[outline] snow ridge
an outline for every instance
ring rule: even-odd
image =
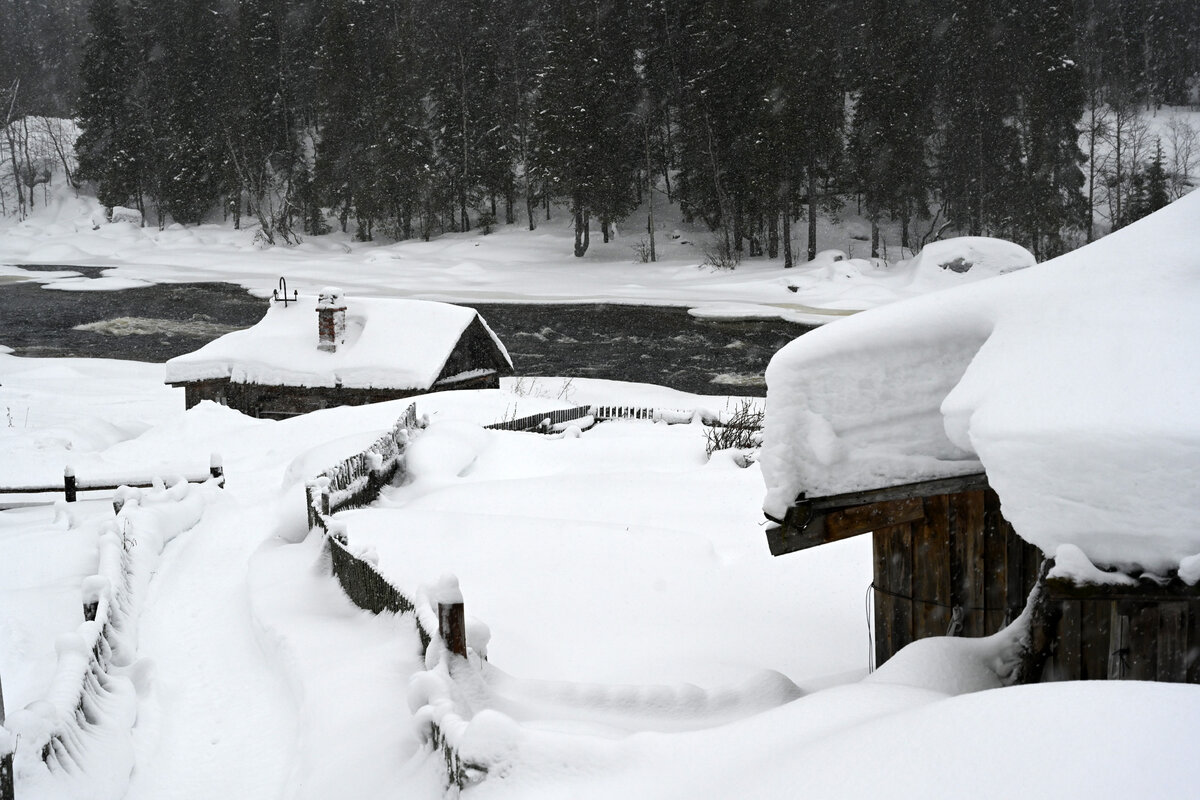
[[[138,686],[142,669],[137,656],[137,622],[145,596],[165,543],[197,524],[217,485],[212,481],[199,487],[183,482],[166,489],[160,480],[149,493],[127,488],[118,495],[121,504],[114,520],[106,522],[99,540],[98,572],[82,581],[82,598],[88,618],[75,631],[61,635],[56,643],[58,662],[46,697],[9,716],[6,729],[17,737],[16,770],[25,785],[37,787],[29,796],[56,797],[123,798],[134,762],[132,731],[137,715]]]
[[[425,676],[426,684],[444,689],[435,693],[444,702],[421,705],[422,713],[415,715],[422,741],[441,754],[447,785],[460,790],[484,777],[487,768],[463,759],[459,753],[457,732],[464,724],[460,720],[471,713],[458,703],[444,701],[454,693],[445,691],[445,681],[429,680],[431,673],[444,674],[451,683],[449,654],[439,638],[432,634],[438,630],[438,618],[435,606],[436,590],[419,589],[411,598],[388,581],[378,570],[369,554],[352,552],[344,525],[331,517],[338,511],[367,505],[378,498],[382,489],[404,471],[405,450],[413,435],[428,423],[418,416],[413,403],[387,433],[365,450],[326,470],[305,485],[310,528],[323,531],[333,575],[349,599],[359,607],[377,614],[385,610],[412,615],[426,656],[427,671],[413,677],[414,682]]]

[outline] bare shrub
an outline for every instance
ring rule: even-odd
[[[705,452],[710,457],[714,452],[731,449],[740,451],[738,460],[740,465],[744,467],[754,462],[754,453],[761,446],[764,411],[761,405],[750,398],[744,398],[738,402],[726,420],[712,424],[705,424]]]
[[[704,256],[703,265],[716,269],[727,270],[733,270],[740,262],[741,254],[731,246],[726,237],[703,245],[702,249]]]
[[[651,244],[648,238],[641,238],[630,247],[634,252],[636,263],[650,263],[653,261]]]

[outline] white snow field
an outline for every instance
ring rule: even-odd
[[[478,423],[588,402],[711,408],[725,400],[615,382],[546,380],[495,391],[445,393],[416,399],[431,423],[411,451],[412,482],[389,491],[376,508],[339,514],[354,548],[375,550],[381,569],[406,590],[434,583],[446,572],[458,574],[476,639],[482,623],[492,631],[483,683],[471,697],[462,747],[491,770],[463,796],[529,798],[594,797],[705,798],[794,796],[1009,797],[1047,792],[1070,797],[1183,796],[1200,778],[1188,735],[1200,713],[1196,687],[1126,684],[995,689],[1010,640],[927,640],[906,650],[868,679],[864,593],[870,578],[869,545],[863,537],[791,558],[771,559],[759,528],[762,481],[756,466],[740,470],[726,451],[706,461],[701,426],[626,421],[553,437],[480,430]],[[441,756],[424,745],[410,710],[410,679],[425,669],[411,617],[359,612],[344,598],[322,561],[320,541],[305,532],[303,481],[343,456],[359,451],[399,416],[407,401],[323,411],[281,422],[252,420],[209,402],[183,413],[181,396],[144,365],[115,361],[21,359],[0,354],[0,404],[31,424],[0,428],[1,437],[3,482],[56,481],[69,460],[80,475],[203,466],[214,449],[222,454],[229,488],[212,491],[199,522],[165,544],[138,603],[136,655],[113,669],[136,695],[135,713],[94,730],[87,746],[107,756],[77,760],[89,768],[47,770],[18,747],[17,797],[80,798],[442,797]],[[68,586],[91,569],[94,519],[112,519],[106,503],[93,500],[65,510],[78,519],[74,529],[54,507],[0,512],[5,567],[0,622],[0,665],[11,726],[18,728],[57,663],[48,639],[81,623]],[[33,618],[10,598],[30,590],[46,601]],[[67,538],[51,567],[42,548]],[[38,566],[11,577],[9,557]],[[104,427],[93,413],[117,417],[125,426]],[[1113,713],[1122,715],[1120,737],[1111,736]],[[113,412],[125,402],[139,424]]]
[[[979,238],[938,242],[948,264],[957,254],[976,262],[981,251],[991,256],[978,267],[964,272],[920,265],[916,259],[886,261],[861,258],[869,246],[845,236],[845,228],[823,219],[819,241],[828,248],[812,262],[784,271],[781,260],[749,259],[731,271],[702,266],[704,244],[711,235],[678,221],[678,208],[659,208],[658,262],[636,263],[633,247],[642,237],[634,220],[607,245],[596,237],[583,260],[572,257],[570,217],[561,209],[531,233],[522,225],[501,226],[487,238],[476,232],[443,235],[429,242],[363,243],[341,233],[308,238],[296,247],[259,248],[253,232],[217,223],[195,226],[141,227],[129,222],[105,223],[102,209],[92,197],[76,196],[60,187],[34,217],[0,226],[0,278],[37,280],[56,290],[101,291],[172,282],[223,281],[239,284],[266,298],[284,275],[290,288],[311,296],[332,282],[354,297],[384,296],[457,302],[632,303],[694,307],[701,316],[748,318],[772,316],[809,324],[822,324],[843,314],[994,275],[997,268],[1014,269],[1033,263],[1033,257],[1015,244]],[[103,278],[89,279],[72,272],[17,270],[4,264],[97,266],[106,268]]]
[[[80,503],[0,510],[0,670],[5,710],[0,752],[15,748],[19,800],[450,797],[441,755],[425,741],[431,707],[451,693],[456,746],[488,774],[460,794],[480,798],[838,798],[1191,797],[1200,783],[1194,733],[1200,718],[1200,688],[1116,681],[1001,689],[1015,637],[923,639],[869,674],[869,540],[863,537],[773,560],[762,533],[763,472],[722,451],[707,459],[701,425],[614,421],[550,437],[482,430],[482,424],[584,403],[726,411],[739,401],[613,381],[505,380],[500,390],[440,393],[415,399],[430,425],[411,445],[410,482],[389,489],[374,507],[338,514],[350,542],[399,587],[419,594],[451,573],[461,584],[474,645],[487,641],[488,662],[450,685],[443,665],[422,653],[412,617],[361,612],[343,596],[306,521],[304,482],[387,431],[410,401],[322,411],[283,421],[255,420],[208,402],[184,412],[182,391],[163,386],[164,366],[110,360],[19,358],[0,350],[0,485],[60,484],[65,465],[86,479],[202,473],[219,452],[229,484],[145,492],[115,519],[107,494],[85,493]],[[1022,492],[1018,459],[1069,444],[1062,458],[1033,459],[1028,478],[1055,513],[1075,508],[1074,523],[1120,518],[1094,488],[1145,470],[1131,493],[1189,520],[1195,500],[1196,241],[1165,231],[1200,215],[1190,198],[1114,238],[1111,264],[1086,249],[1064,260],[859,315],[814,333],[816,350],[846,337],[845,363],[907,377],[892,426],[870,427],[882,401],[867,384],[837,389],[845,417],[823,427],[807,416],[815,459],[837,466],[848,430],[895,477],[994,464]],[[227,280],[267,296],[281,273],[305,295],[334,282],[353,295],[472,301],[611,301],[686,305],[712,317],[779,315],[822,320],[1028,265],[1028,258],[996,244],[976,271],[941,266],[972,258],[967,241],[901,267],[854,259],[845,238],[828,236],[817,262],[785,272],[777,262],[751,261],[728,273],[698,268],[698,247],[662,236],[660,264],[633,264],[629,236],[573,260],[562,216],[532,233],[511,229],[390,245],[357,244],[338,234],[268,251],[254,247],[252,233],[215,225],[159,231],[122,222],[93,226],[94,202],[59,196],[44,213],[0,231],[0,262],[109,266],[105,279],[0,267],[0,280],[35,280],[62,291],[115,289],[152,282]],[[81,721],[72,705],[98,625],[83,621],[83,601],[99,595],[119,621],[109,664]],[[767,447],[767,482],[784,498],[797,468]],[[133,577],[120,602],[95,576],[110,575],[116,558]],[[47,765],[38,744],[63,729],[65,743]],[[1176,505],[1154,498],[1162,464]],[[1183,574],[1200,574],[1200,559],[1171,554]],[[1162,443],[1163,462],[1147,459],[1143,441]],[[1091,441],[1076,420],[1113,434]],[[1097,472],[1063,463],[1084,454]],[[772,379],[772,408],[789,389]],[[840,381],[832,359],[820,375]]]

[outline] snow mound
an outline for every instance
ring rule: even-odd
[[[762,468],[768,491],[763,509],[780,516],[802,490],[811,496],[887,486],[965,473],[983,467],[1017,533],[1049,554],[1063,544],[1076,544],[1094,565],[1167,572],[1200,550],[1200,530],[1190,521],[1200,502],[1200,319],[1194,311],[1200,304],[1200,196],[1188,195],[1162,210],[1089,246],[1017,273],[938,292],[847,318],[796,340],[780,351],[767,369],[768,397]]]
[[[1006,274],[1036,265],[1036,258],[1025,248],[1012,242],[991,237],[967,236],[933,242],[927,245],[911,260],[899,262],[895,269],[912,272],[912,286],[930,290],[959,284],[965,276],[974,280]]]

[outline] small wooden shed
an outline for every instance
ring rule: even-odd
[[[513,374],[512,363],[504,346],[474,309],[437,302],[378,298],[356,298],[349,303],[337,288],[327,288],[316,298],[272,302],[265,317],[253,327],[225,335],[194,352],[171,359],[166,366],[166,383],[184,389],[186,409],[208,399],[255,417],[281,418],[339,405],[359,405],[402,398],[425,392],[450,389],[498,388],[500,376]]]
[[[1056,577],[1041,550],[1022,539],[1001,514],[1000,500],[983,473],[814,498],[801,497],[765,533],[772,554],[778,556],[869,533],[873,539],[874,663],[879,666],[914,640],[935,636],[985,636],[998,632],[1022,613],[1036,586],[1040,613],[1033,615],[1030,635],[1037,670],[1029,678],[1036,681],[1129,679],[1200,683],[1200,585],[1189,586],[1176,575],[1144,575],[1134,582],[1104,583],[1082,583],[1069,577]]]
[[[868,533],[873,540],[874,663],[883,664],[905,645],[924,637],[946,635],[981,636],[995,633],[1019,615],[1037,578],[1043,554],[1018,536],[1001,514],[999,499],[982,474],[964,476],[815,498],[800,497],[783,518],[766,530],[771,553],[777,556]]]

